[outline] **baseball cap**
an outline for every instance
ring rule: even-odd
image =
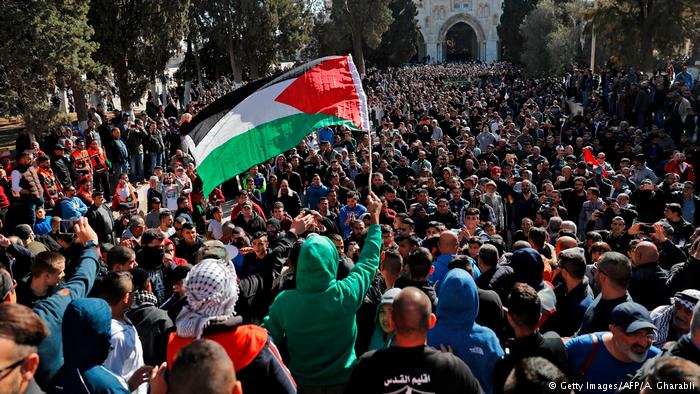
[[[244,207],[252,208],[252,205],[250,201],[243,202],[242,207],[246,208]]]
[[[626,181],[626,177],[624,175],[618,174],[620,175],[615,175],[613,179],[614,180],[622,182],[624,182]]]
[[[161,203],[161,201],[159,197],[152,197],[150,200],[150,202],[151,204],[156,203]]]
[[[381,305],[393,304],[394,301],[398,296],[401,290],[402,289],[398,288],[394,287],[395,288],[388,289],[382,296],[381,301]]]
[[[491,169],[491,173],[500,173],[502,172],[500,167],[498,166],[493,166]]]
[[[620,304],[613,309],[611,316],[612,324],[622,328],[627,334],[646,328],[656,329],[648,311],[645,307],[637,303],[629,301]]]

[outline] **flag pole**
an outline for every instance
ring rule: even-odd
[[[372,177],[373,173],[372,156],[372,142],[371,129],[367,130],[368,135],[369,147],[368,146],[369,156],[369,177],[368,181],[369,185],[368,184],[369,189],[368,196],[372,191]]]

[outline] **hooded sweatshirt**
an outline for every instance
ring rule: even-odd
[[[338,281],[336,277],[339,255],[333,243],[327,237],[315,236],[307,239],[300,251],[296,275],[297,289],[281,292],[274,301],[263,324],[278,344],[286,336],[290,358],[290,370],[300,386],[326,386],[344,384],[348,381],[356,361],[354,349],[357,332],[355,317],[379,265],[381,249],[381,233],[379,225],[369,225],[365,242],[359,259],[346,278]]]
[[[465,362],[479,381],[485,393],[493,393],[493,371],[497,362],[505,355],[493,330],[475,323],[479,307],[479,298],[476,285],[469,273],[461,269],[452,269],[446,276],[438,293],[439,301],[437,308],[437,323],[428,333],[428,345],[438,349],[442,345],[451,347],[455,355]]]
[[[105,300],[94,298],[81,298],[71,302],[66,309],[62,327],[62,335],[64,346],[64,364],[54,377],[49,392],[77,394],[129,393],[125,381],[102,366],[110,351],[111,325],[111,309]]]

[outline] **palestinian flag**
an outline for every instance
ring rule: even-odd
[[[307,135],[321,127],[335,125],[344,125],[357,130],[369,130],[367,105],[359,74],[350,56],[322,58],[306,64],[277,76],[265,78],[246,85],[216,100],[199,113],[183,129],[186,143],[197,164],[197,170],[202,180],[205,196],[222,183],[246,171],[250,168],[294,147]]]

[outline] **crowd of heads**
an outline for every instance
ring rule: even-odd
[[[234,87],[225,81],[198,92],[195,102],[186,105],[178,87],[160,107],[151,97],[144,112],[135,117],[100,106],[90,109],[87,129],[59,128],[48,133],[40,143],[18,138],[16,161],[0,154],[0,197],[2,264],[0,271],[0,383],[0,393],[22,393],[36,380],[46,392],[59,392],[77,381],[68,368],[77,356],[91,358],[77,368],[81,379],[130,391],[231,393],[237,392],[379,392],[404,388],[443,390],[420,373],[449,364],[442,381],[465,392],[597,392],[596,385],[625,382],[646,393],[663,392],[663,384],[697,384],[698,359],[691,346],[700,347],[700,199],[695,192],[700,86],[694,77],[662,70],[649,74],[608,64],[599,75],[577,69],[560,78],[527,79],[519,67],[506,63],[469,63],[371,69],[362,77],[372,130],[336,126],[316,130],[296,147],[250,169],[206,195],[192,156],[188,154],[180,131],[205,106]],[[76,352],[66,347],[77,333],[97,344],[91,352]],[[425,346],[438,352],[402,356],[398,349]],[[114,375],[109,379],[91,367],[102,364]],[[391,375],[403,373],[421,376],[405,382]],[[70,294],[77,300],[72,303],[55,301]],[[383,359],[387,367],[372,368]]]

